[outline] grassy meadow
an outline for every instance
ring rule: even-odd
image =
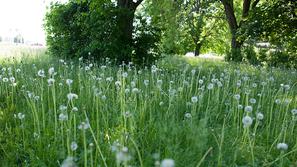
[[[152,66],[140,69],[130,64],[115,66],[107,59],[99,64],[95,62],[90,62],[80,59],[70,61],[52,58],[46,55],[43,50],[25,50],[20,58],[0,58],[0,167],[28,166],[33,167],[52,166],[73,167],[77,166],[92,167],[133,167],[148,167],[152,166],[161,167],[202,167],[213,166],[224,167],[271,166],[280,167],[297,166],[297,70],[256,67],[240,64],[227,63],[217,60],[203,60],[195,58],[185,58],[177,57],[165,58]]]

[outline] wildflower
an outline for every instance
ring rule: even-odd
[[[191,72],[193,76],[196,72],[196,71],[194,68]]]
[[[38,76],[42,78],[46,77],[45,76],[45,74],[44,70],[39,70],[38,72]]]
[[[189,118],[188,119],[192,118],[192,117],[191,113],[186,113],[185,116],[185,118]]]
[[[77,166],[74,161],[74,158],[72,157],[67,157],[62,163],[61,167],[77,167]]]
[[[69,79],[68,80],[67,78],[66,83],[69,87],[73,82],[73,80]]]
[[[151,70],[152,73],[156,73],[158,69],[155,65],[152,65]]]
[[[60,105],[59,108],[59,110],[63,112],[63,111],[67,110],[67,106],[63,105]]]
[[[277,145],[277,149],[282,150],[284,151],[288,149],[288,145],[285,143],[278,143]]]
[[[133,80],[131,83],[131,87],[133,88],[137,85],[136,84]]]
[[[78,129],[85,130],[91,127],[90,126],[90,125],[88,121],[86,122],[81,122],[81,123],[78,127]]]
[[[128,88],[125,89],[125,94],[126,94],[130,93],[130,89]]]
[[[50,67],[52,68],[49,68],[48,72],[50,76],[51,74],[51,76],[54,75],[55,69],[54,71],[54,67]]]
[[[125,163],[131,159],[131,157],[128,152],[128,148],[127,147],[123,147],[121,150],[116,153],[116,159],[118,164]]]
[[[78,146],[76,142],[74,141],[73,141],[70,146],[71,150],[73,151],[77,150]]]
[[[259,120],[263,120],[264,119],[264,115],[260,112],[258,114],[257,112],[256,118]]]
[[[74,99],[78,99],[78,95],[73,93],[68,93],[67,96],[68,100],[70,101]]]
[[[85,71],[89,71],[90,69],[90,67],[89,66],[85,66]]]
[[[204,81],[201,79],[199,79],[198,83],[201,84],[203,84]]]
[[[115,83],[116,87],[120,87],[121,86],[121,82],[120,81],[116,81]]]
[[[242,110],[243,108],[244,107],[240,104],[237,106],[239,110]]]
[[[191,99],[192,103],[197,103],[198,101],[198,100],[197,96],[193,96]]]
[[[249,127],[251,124],[252,126],[253,120],[250,116],[244,116],[242,120],[242,122],[244,126],[245,127]]]
[[[161,86],[163,82],[162,80],[157,80],[157,86],[160,87],[161,87]]]
[[[102,95],[101,98],[102,100],[106,100],[107,97],[104,95]]]
[[[15,78],[14,77],[10,77],[9,79],[11,83],[14,83],[15,82]]]
[[[73,107],[71,111],[73,112],[77,112],[78,110],[78,108],[77,107]]]
[[[238,94],[234,95],[234,98],[237,100],[241,99],[240,98],[240,96],[241,95]]]
[[[252,98],[248,101],[252,104],[255,104],[256,103],[256,99]]]
[[[139,91],[139,89],[137,88],[133,88],[132,91],[132,93],[138,93]]]
[[[159,104],[159,106],[165,105],[163,104],[165,103],[161,101]]]
[[[2,81],[4,82],[8,82],[10,80],[7,78],[3,78]]]
[[[280,104],[281,102],[281,100],[280,99],[276,99],[275,102],[276,104]]]
[[[291,112],[293,116],[297,115],[297,109],[292,109]]]
[[[290,99],[285,99],[284,102],[287,106],[291,101]]]
[[[163,167],[174,167],[175,165],[174,160],[170,159],[166,159],[162,160],[162,161],[160,166]]]
[[[108,77],[107,76],[106,81],[111,82],[113,81],[113,78],[112,77]]]
[[[56,79],[51,78],[46,81],[48,81],[48,85],[51,86],[54,84],[55,80]]]
[[[287,91],[290,89],[290,85],[284,85],[284,89]]]
[[[252,106],[245,106],[244,110],[248,113],[252,112],[253,109]]]
[[[223,86],[222,82],[218,81],[217,83],[218,87],[222,87]]]
[[[208,90],[210,90],[214,88],[214,86],[211,82],[207,87]]]
[[[128,74],[127,72],[124,72],[122,75],[123,78],[127,78]]]
[[[68,115],[63,113],[59,114],[59,119],[60,121],[64,121],[68,120]]]
[[[144,85],[147,86],[149,85],[149,80],[144,80]]]
[[[17,115],[18,119],[23,120],[25,118],[25,114],[21,113],[18,113]]]
[[[255,84],[254,82],[252,85],[253,88],[256,88],[257,86],[256,82]]]

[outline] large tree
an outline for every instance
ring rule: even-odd
[[[241,17],[240,21],[237,20],[235,12],[234,4],[234,0],[220,0],[222,3],[224,7],[226,17],[232,37],[231,42],[231,47],[232,53],[230,57],[229,56],[229,60],[238,61],[242,61],[242,57],[241,54],[235,54],[237,51],[237,53],[240,52],[241,47],[243,43],[243,40],[240,40],[237,35],[237,33],[240,28],[244,23],[248,17],[250,10],[256,7],[260,0],[243,0],[242,7]]]

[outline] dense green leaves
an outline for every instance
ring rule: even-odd
[[[159,54],[156,45],[159,36],[157,29],[149,25],[141,25],[145,22],[140,21],[140,25],[138,25],[134,31],[138,33],[133,40],[132,43],[125,42],[121,37],[126,33],[120,25],[119,18],[124,15],[127,11],[117,7],[116,4],[110,1],[88,1],[80,2],[70,1],[69,3],[63,4],[58,3],[52,4],[50,10],[46,16],[46,20],[47,42],[51,53],[57,56],[66,58],[81,57],[90,58],[98,60],[108,57],[115,61],[120,63],[123,61],[127,62],[132,61],[139,63],[149,63],[157,59]]]

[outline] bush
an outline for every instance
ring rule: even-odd
[[[89,2],[85,1],[81,2],[74,2],[72,1],[66,4],[56,3],[52,4],[49,11],[46,15],[46,20],[45,27],[47,34],[47,45],[49,46],[49,50],[52,55],[65,58],[83,57],[89,59],[101,60],[107,57],[119,63],[132,61],[139,64],[142,63],[149,63],[157,59],[159,54],[156,43],[158,42],[159,37],[157,29],[144,23],[143,21],[140,21],[141,24],[136,27],[135,32],[138,32],[134,39],[133,45],[130,45],[120,41],[120,30],[117,25],[117,18],[123,11],[119,10],[112,2],[104,1]]]

